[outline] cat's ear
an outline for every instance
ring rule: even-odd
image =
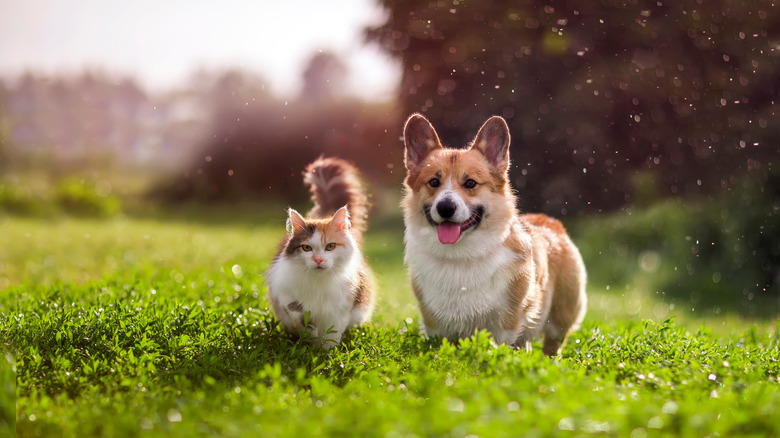
[[[334,215],[331,222],[335,228],[339,231],[343,231],[349,229],[350,225],[350,215],[346,206],[344,206],[337,211]]]
[[[286,226],[288,234],[292,235],[296,232],[306,231],[306,224],[304,218],[294,209],[290,208],[288,211],[288,218]]]

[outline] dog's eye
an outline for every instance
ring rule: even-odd
[[[435,188],[439,187],[440,185],[440,180],[437,178],[432,178],[428,183],[430,187]]]
[[[471,179],[467,179],[463,185],[466,189],[472,189],[476,187],[478,183],[475,180]]]
[[[309,245],[301,245],[301,249],[306,252],[308,252],[312,251],[312,247]]]

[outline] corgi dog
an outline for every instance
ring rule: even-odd
[[[580,254],[559,221],[541,214],[519,214],[508,176],[510,136],[509,128],[503,118],[495,116],[486,121],[471,144],[462,150],[443,147],[431,123],[422,115],[414,114],[406,122],[404,128],[405,164],[407,172],[403,202],[405,233],[405,262],[408,267],[413,291],[417,299],[426,334],[454,341],[474,334],[476,330],[488,329],[496,342],[530,350],[532,339],[544,334],[543,352],[550,356],[558,354],[568,334],[578,328],[585,315],[587,300],[585,291],[586,271]]]

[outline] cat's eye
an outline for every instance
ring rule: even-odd
[[[439,179],[434,177],[428,181],[428,185],[433,188],[436,188],[440,186],[440,181]]]
[[[478,183],[474,180],[473,179],[469,179],[464,182],[463,187],[467,189],[472,189],[476,187]]]
[[[328,243],[325,248],[326,251],[331,251],[335,249],[336,247],[336,243],[330,242],[332,243]]]
[[[306,252],[310,252],[312,251],[312,247],[309,245],[301,245],[301,249]]]

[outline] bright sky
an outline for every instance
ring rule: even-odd
[[[48,73],[78,73],[86,68],[118,74],[134,74],[144,86],[154,91],[175,87],[201,66],[209,70],[235,67],[258,73],[267,78],[273,91],[280,96],[295,96],[300,86],[301,71],[314,51],[322,49],[330,50],[343,57],[350,69],[350,94],[373,100],[388,98],[394,93],[401,70],[374,46],[364,44],[363,27],[383,22],[383,11],[371,0],[196,0],[0,0],[0,76],[12,77],[29,70]]]

